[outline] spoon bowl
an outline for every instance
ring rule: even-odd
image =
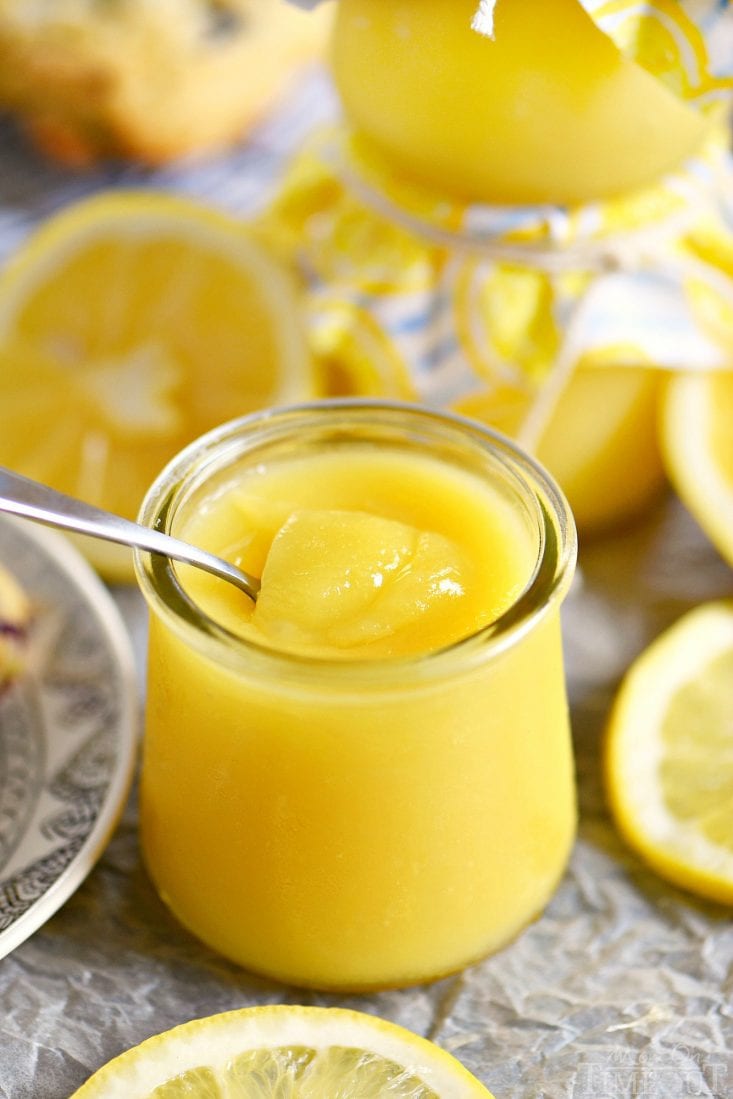
[[[0,511],[85,535],[136,548],[197,567],[234,585],[255,602],[260,589],[260,581],[219,557],[157,530],[152,529],[79,500],[0,466]]]

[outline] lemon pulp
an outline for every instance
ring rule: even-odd
[[[309,356],[298,318],[299,302],[290,277],[241,224],[202,205],[167,195],[141,192],[103,194],[64,210],[34,234],[11,260],[0,278],[0,463],[58,489],[129,518],[135,517],[147,487],[167,461],[194,437],[239,413],[309,395]],[[110,577],[132,578],[129,553],[86,539],[85,550]]]
[[[730,812],[733,786],[733,603],[709,603],[693,610],[660,637],[633,664],[616,698],[609,725],[606,762],[609,797],[618,825],[631,846],[662,876],[682,887],[726,904],[733,904],[733,819]]]
[[[681,498],[722,555],[733,565],[733,442],[731,431],[733,420],[733,371],[719,371],[707,374],[699,373],[673,377],[667,385],[662,405],[662,439],[665,462],[670,478]]]

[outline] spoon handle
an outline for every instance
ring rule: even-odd
[[[255,600],[259,590],[259,582],[222,559],[161,532],[141,525],[64,494],[48,486],[25,477],[0,466],[0,512],[6,512],[53,526],[143,550],[196,566],[234,584]]]

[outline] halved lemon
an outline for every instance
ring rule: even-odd
[[[98,195],[64,210],[34,233],[0,275],[0,463],[132,519],[147,488],[164,464],[185,444],[221,422],[259,408],[310,396],[312,389],[307,343],[301,323],[299,293],[289,274],[242,223],[201,204],[162,193],[122,192]],[[129,573],[129,555],[110,555],[101,543],[84,546],[106,574]]]
[[[669,476],[681,498],[722,555],[733,565],[733,371],[686,374],[673,377],[668,384],[663,402],[662,425],[663,449]]]
[[[606,762],[607,785],[611,807],[621,833],[642,858],[663,877],[686,889],[724,904],[733,904],[733,601],[709,603],[691,611],[661,636],[632,665],[615,702],[608,730]]]
[[[111,1061],[77,1091],[72,1099],[230,1099],[241,1097],[315,1099],[330,1097],[367,1099],[389,1095],[393,1099],[486,1099],[491,1094],[454,1058],[434,1044],[398,1026],[366,1014],[343,1009],[270,1005],[225,1013],[187,1023],[148,1040]]]

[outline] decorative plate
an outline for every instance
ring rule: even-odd
[[[0,516],[0,558],[15,574],[33,603],[29,671],[0,694],[0,958],[6,955],[42,925],[78,887],[101,854],[121,814],[130,787],[137,745],[138,702],[131,642],[115,604],[88,565],[66,540],[37,525]]]

